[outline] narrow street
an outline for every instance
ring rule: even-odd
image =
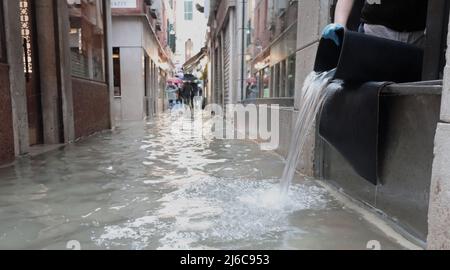
[[[197,140],[188,124],[176,134],[170,127],[171,117],[164,115],[147,123],[140,122],[122,123],[116,131],[103,133],[56,151],[33,158],[22,158],[12,167],[0,169],[0,249],[65,249],[68,242],[72,240],[78,241],[83,249],[360,249],[366,249],[367,243],[372,240],[378,241],[384,249],[401,249],[405,248],[374,225],[333,197],[315,181],[305,180],[299,177],[285,200],[277,200],[279,181],[284,165],[283,160],[274,153],[261,151],[257,145],[249,141],[239,141]]]
[[[218,266],[267,265],[290,261],[268,256],[271,250],[369,250],[435,250],[450,250],[450,39],[449,34],[450,0],[408,0],[386,1],[352,0],[303,1],[285,0],[21,0],[0,2],[0,250],[176,250],[182,256],[144,258],[154,264],[176,269],[180,266]],[[192,256],[193,250],[208,251],[260,250],[266,253],[236,255],[211,262],[205,251]],[[282,255],[299,260],[289,252]],[[261,263],[261,255],[271,259]]]

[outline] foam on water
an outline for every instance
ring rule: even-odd
[[[252,181],[244,179],[221,179],[204,175],[183,182],[179,182],[175,191],[166,194],[159,200],[160,207],[145,217],[130,221],[120,226],[105,227],[105,233],[94,240],[101,246],[110,247],[122,241],[131,241],[134,248],[143,249],[152,245],[151,241],[159,241],[153,244],[159,249],[195,249],[232,247],[239,248],[239,241],[262,241],[291,229],[289,223],[289,215],[297,211],[308,209],[323,209],[327,206],[326,191],[315,186],[294,185],[288,197],[280,197],[277,180]]]

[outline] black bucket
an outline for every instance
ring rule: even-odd
[[[337,46],[332,40],[326,39],[322,39],[319,44],[314,71],[319,72],[328,71],[337,68],[335,78],[347,81],[357,82],[380,81],[387,81],[400,83],[420,81],[422,76],[423,54],[423,50],[419,47],[401,42],[386,39],[363,34],[357,32],[340,30],[338,33],[343,41],[341,46]]]

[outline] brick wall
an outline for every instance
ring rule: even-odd
[[[14,139],[12,117],[12,112],[10,91],[9,74],[9,66],[0,63],[0,166],[13,161],[15,156],[14,149]]]
[[[270,43],[271,39],[271,33],[268,27],[268,0],[259,0],[256,5],[254,13],[255,15],[254,20],[254,29],[255,27],[254,36],[254,40],[257,45],[258,46],[264,49],[268,47]]]
[[[110,128],[110,120],[109,97],[108,88],[106,84],[102,83],[94,82],[77,78],[72,78],[73,90],[74,121],[75,129],[75,137],[79,138],[91,135],[96,132],[102,131]]]

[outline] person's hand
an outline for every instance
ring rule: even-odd
[[[332,40],[338,46],[342,45],[341,44],[341,41],[339,36],[337,33],[339,30],[343,30],[345,27],[343,25],[336,23],[334,24],[330,24],[324,28],[322,35],[322,38]]]

